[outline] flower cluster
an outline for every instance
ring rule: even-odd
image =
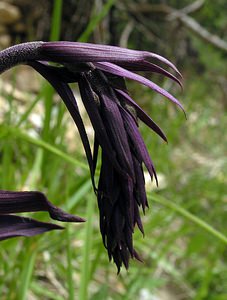
[[[139,206],[144,211],[148,205],[145,188],[143,165],[147,168],[151,178],[157,179],[154,166],[138,128],[138,121],[141,120],[162,138],[166,141],[166,137],[159,127],[130,96],[126,86],[125,79],[132,79],[148,87],[167,98],[181,108],[183,107],[176,98],[153,82],[138,74],[139,71],[157,73],[166,76],[181,84],[179,72],[173,64],[161,56],[147,51],[136,51],[112,46],[82,43],[64,42],[35,42],[15,46],[5,50],[1,57],[0,72],[16,64],[26,64],[32,67],[38,72],[53,86],[64,102],[70,113],[79,131],[89,165],[93,187],[97,196],[100,215],[100,229],[104,244],[108,252],[109,258],[114,260],[119,271],[123,263],[127,269],[130,257],[140,259],[133,245],[133,233],[136,224],[143,234],[143,225],[140,217]],[[14,212],[38,210],[47,210],[52,214],[52,206],[43,197],[35,197],[32,202],[27,201],[31,194],[21,194],[21,198],[25,199],[23,203],[16,201],[12,202],[12,209],[10,210],[6,200],[13,198],[13,194],[0,192],[0,224],[6,224],[0,231],[0,240],[4,235],[4,231],[9,225],[9,220],[4,213],[4,206],[10,212]],[[75,97],[69,85],[72,81],[78,83],[82,100],[94,130],[94,144],[92,148],[88,139],[83,121],[81,117]],[[53,228],[43,227],[36,223],[27,227],[25,235],[39,233]],[[95,177],[96,166],[99,153],[101,157],[101,167],[98,184],[96,186]],[[153,62],[155,60],[160,62],[176,72],[176,76]],[[78,217],[70,221],[82,221]],[[17,219],[15,219],[15,229],[17,226]],[[64,221],[71,218],[67,216]],[[19,231],[22,236],[23,231]]]

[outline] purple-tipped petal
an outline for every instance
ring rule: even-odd
[[[121,112],[124,119],[125,123],[126,130],[130,138],[140,162],[144,162],[145,165],[151,177],[155,176],[156,181],[157,183],[157,178],[154,166],[143,140],[136,124],[131,116],[124,108],[120,107]]]
[[[139,75],[129,71],[119,66],[106,62],[97,62],[93,64],[99,69],[105,72],[109,72],[109,73],[128,78],[139,82],[157,92],[165,97],[174,103],[178,106],[184,111],[184,109],[180,102],[173,96],[169,93],[151,81]]]
[[[100,114],[99,108],[98,108],[93,90],[92,90],[89,82],[86,77],[87,76],[84,76],[80,78],[79,83],[79,87],[82,99],[83,102],[90,119],[96,134],[99,143],[102,148],[102,149],[112,162],[114,166],[121,174],[125,174],[126,177],[126,175],[124,171],[119,164],[117,160],[116,153],[110,141],[109,135],[108,134],[106,130],[106,127]]]
[[[180,80],[175,76],[161,67],[155,64],[145,61],[142,61],[138,62],[122,63],[118,63],[116,64],[130,71],[142,71],[156,73],[163,75],[169,78],[178,83],[181,87],[182,89],[182,84]]]
[[[99,146],[100,146],[97,138],[95,134],[94,139],[93,154],[92,163],[93,161],[93,169],[96,170],[96,167],[98,158],[98,154]]]
[[[160,136],[163,140],[167,142],[167,139],[165,135],[159,126],[148,116],[134,100],[125,92],[121,90],[117,89],[115,89],[116,92],[122,96],[127,103],[131,105],[136,109],[137,115],[144,123]]]
[[[133,159],[135,172],[137,176],[136,177],[136,182],[135,193],[136,199],[139,205],[142,205],[143,213],[145,213],[145,209],[148,205],[146,193],[145,186],[145,180],[143,172],[142,165],[134,155],[133,154]]]
[[[124,124],[121,114],[118,107],[117,103],[115,103],[113,99],[114,95],[113,94],[111,99],[111,94],[106,93],[103,91],[100,96],[102,100],[103,104],[103,114],[105,118],[106,127],[108,131],[112,138],[112,142],[118,157],[119,162],[122,168],[129,174],[134,178],[134,174],[132,168],[131,169],[132,164],[132,160],[130,148],[128,144],[127,136],[125,131]]]
[[[137,225],[139,229],[143,235],[144,237],[144,230],[140,215],[138,206],[136,202],[134,202],[134,225],[137,224]]]
[[[54,224],[36,221],[36,220],[29,218],[22,217],[11,215],[1,215],[0,213],[0,241],[10,238],[15,237],[22,236],[29,237],[37,235],[48,231],[58,229],[56,230],[63,229],[63,227]]]
[[[52,219],[64,222],[84,222],[84,219],[67,213],[55,206],[49,201],[47,199],[43,193],[35,191],[27,192],[28,191],[19,192],[0,190],[0,214],[18,213],[23,212],[29,212],[44,211],[48,212]]]
[[[89,165],[91,175],[92,183],[95,190],[95,184],[94,179],[95,169],[93,169],[93,163],[91,150],[90,145],[84,125],[78,108],[77,103],[72,91],[69,86],[65,83],[60,81],[58,75],[53,72],[53,69],[49,67],[38,62],[29,62],[29,65],[32,67],[42,75],[55,89],[64,102],[70,113],[78,129],[84,148]]]
[[[144,61],[148,59],[157,59],[171,68],[181,76],[180,72],[177,69],[170,61],[163,57],[157,54],[151,52],[145,51],[134,50],[113,46],[105,45],[74,42],[60,41],[62,42],[46,42],[41,45],[39,52],[43,60],[47,60],[61,63],[68,62],[116,62],[114,63],[122,62],[126,62],[126,63],[138,61]]]

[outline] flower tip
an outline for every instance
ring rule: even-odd
[[[174,69],[177,74],[181,80],[182,78],[183,80],[183,75],[181,73],[176,66]]]
[[[184,114],[185,119],[187,120],[187,116],[186,112],[183,107],[183,105],[181,108]]]
[[[65,227],[54,224],[52,224],[52,229],[60,230],[64,230],[65,228]]]
[[[151,59],[154,58],[165,64],[171,68],[177,73],[180,78],[184,78],[183,77],[181,73],[174,64],[169,61],[169,60],[162,56],[152,52],[146,52],[146,55],[147,59]]]
[[[184,90],[184,86],[182,80],[179,80],[178,78],[177,83],[179,84],[181,92],[185,91]]]
[[[87,221],[85,219],[78,216],[74,216],[74,221],[72,222],[77,222],[82,223]]]
[[[139,262],[144,263],[143,259],[142,259],[136,251],[135,249],[133,252],[133,257],[137,259]]]

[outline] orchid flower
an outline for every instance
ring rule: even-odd
[[[136,224],[142,233],[144,232],[139,210],[140,206],[144,212],[148,204],[145,187],[144,170],[144,165],[152,178],[157,179],[155,168],[138,128],[140,119],[166,142],[166,136],[160,128],[131,97],[126,86],[125,79],[130,79],[150,88],[183,109],[181,103],[172,95],[150,80],[138,74],[140,71],[160,74],[169,78],[181,85],[181,75],[174,65],[162,56],[146,51],[138,51],[112,46],[94,44],[70,42],[33,42],[14,46],[0,52],[0,73],[18,64],[26,64],[30,66],[43,76],[54,88],[63,100],[79,131],[89,166],[94,191],[97,197],[100,214],[100,229],[104,245],[108,251],[109,259],[113,259],[119,271],[123,263],[127,269],[130,257],[141,260],[133,245],[133,233]],[[52,213],[52,205],[44,199],[39,203],[40,196],[32,198],[33,194],[25,194],[29,197],[22,201],[18,200],[16,192],[12,208],[8,208],[7,213],[23,211],[46,210]],[[78,84],[82,100],[94,130],[94,143],[91,147],[78,106],[77,101],[69,85],[74,82]],[[0,239],[15,236],[14,232],[4,235],[12,219],[12,215],[5,215],[4,204],[6,211],[10,204],[6,201],[11,192],[0,192],[0,223],[4,224],[0,231]],[[23,224],[27,230],[25,234],[15,218],[15,230],[19,229],[20,235],[31,235],[52,229],[33,222]],[[95,172],[99,153],[101,157],[101,168],[97,186],[95,180]],[[159,65],[155,61],[174,71],[175,75]],[[82,221],[78,216],[70,221]],[[70,220],[67,214],[63,221]]]

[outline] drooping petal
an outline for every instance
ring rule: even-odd
[[[100,146],[98,140],[96,136],[96,135],[95,133],[94,139],[93,154],[93,169],[96,170],[96,167],[98,158],[98,154],[99,146]]]
[[[149,117],[135,101],[125,92],[121,90],[117,89],[115,89],[116,92],[122,96],[127,103],[131,105],[136,109],[137,115],[144,123],[160,136],[163,140],[167,142],[167,139],[165,135],[159,126]]]
[[[130,148],[128,144],[128,141],[125,129],[123,120],[117,104],[111,98],[111,94],[106,93],[103,91],[100,96],[102,100],[103,104],[103,108],[102,108],[106,126],[108,132],[111,137],[113,146],[114,146],[119,162],[124,170],[134,178],[134,173],[131,167],[132,163],[132,160]]]
[[[152,161],[147,150],[146,145],[145,145],[137,126],[134,121],[130,114],[128,112],[127,113],[123,107],[120,107],[121,112],[124,119],[125,123],[126,130],[129,136],[134,149],[135,149],[136,153],[137,156],[140,162],[144,162],[145,165],[151,177],[155,176],[157,182],[157,179],[155,169]]]
[[[145,184],[145,180],[143,172],[142,165],[134,155],[133,154],[133,159],[135,172],[136,176],[136,181],[134,191],[135,189],[135,195],[138,205],[142,205],[143,213],[145,213],[145,208],[148,207],[147,197],[146,195]]]
[[[129,181],[125,178],[120,176],[113,168],[112,164],[105,155],[102,155],[102,163],[98,191],[98,201],[100,213],[100,229],[105,247],[107,248],[109,259],[113,259],[117,266],[119,271],[123,263],[127,269],[128,268],[130,256],[134,258],[134,252],[132,234],[135,220],[134,209],[133,186],[132,180]]]
[[[116,64],[130,71],[139,71],[157,73],[163,75],[173,80],[179,84],[182,88],[182,84],[180,80],[175,76],[166,70],[159,66],[150,62],[146,61],[141,61],[139,62],[135,61],[137,62],[123,63],[118,63]]]
[[[52,219],[64,222],[84,222],[84,220],[80,217],[69,214],[65,212],[59,208],[55,206],[49,201],[47,199],[43,193],[36,191],[31,191],[16,192],[12,191],[0,190],[0,214],[18,213],[23,212],[29,212],[44,211],[48,212]]]
[[[79,109],[72,91],[69,86],[65,83],[60,81],[57,75],[54,71],[47,66],[46,66],[38,62],[29,62],[30,67],[31,66],[43,76],[55,89],[64,102],[70,113],[77,127],[84,147],[90,170],[92,182],[94,188],[95,190],[95,186],[94,177],[95,171],[93,168],[93,163],[91,150],[90,145],[85,128],[83,122],[83,121],[80,115]]]
[[[139,82],[157,92],[165,97],[174,103],[178,106],[184,111],[184,109],[180,102],[173,96],[165,90],[163,89],[153,82],[139,75],[129,71],[119,66],[106,62],[97,62],[93,64],[99,69],[106,72],[131,79]]]
[[[89,82],[85,75],[82,75],[79,81],[79,87],[82,99],[83,102],[92,124],[96,134],[96,136],[100,145],[105,153],[109,158],[112,162],[115,168],[121,173],[125,173],[122,169],[117,160],[116,153],[111,143],[110,139],[106,130],[106,127],[100,114],[100,113],[95,97],[93,90],[92,90]]]
[[[136,201],[134,201],[134,227],[137,223],[137,225],[139,229],[143,235],[144,237],[144,230],[140,215],[138,205]]]
[[[21,217],[13,215],[1,215],[0,213],[0,241],[10,238],[14,237],[23,236],[28,237],[43,233],[51,230],[58,229],[62,229],[64,228],[55,224],[40,222],[30,218]]]
[[[126,62],[126,63],[138,61],[143,61],[151,59],[156,59],[167,65],[180,75],[180,73],[174,65],[170,61],[163,57],[155,53],[144,51],[133,50],[114,46],[105,45],[74,42],[61,41],[59,42],[46,42],[42,44],[39,50],[40,55],[43,60],[47,60],[61,63],[68,62],[116,62],[114,63],[122,62]]]

